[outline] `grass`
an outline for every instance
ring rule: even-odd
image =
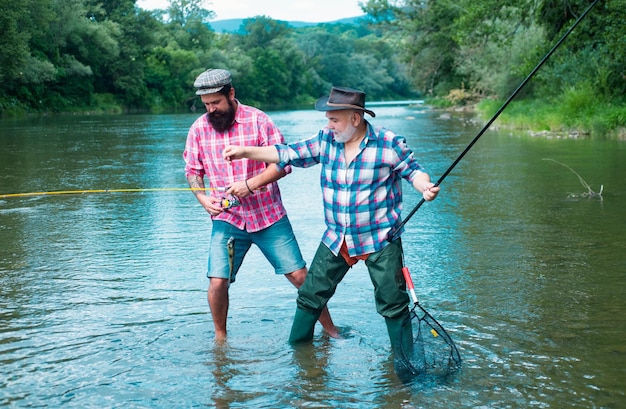
[[[547,132],[559,134],[573,134],[589,136],[595,138],[614,138],[626,140],[626,104],[622,101],[607,101],[599,98],[592,88],[584,85],[565,90],[562,94],[556,97],[537,100],[515,100],[511,102],[498,118],[494,125],[510,129],[527,130],[535,132]],[[493,116],[501,106],[503,102],[486,99],[477,104],[477,110],[482,119],[487,120]]]

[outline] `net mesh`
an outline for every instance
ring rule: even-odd
[[[401,333],[400,352],[396,365],[403,374],[420,375],[447,376],[460,367],[461,359],[458,349],[443,327],[424,309],[417,302],[402,324]]]

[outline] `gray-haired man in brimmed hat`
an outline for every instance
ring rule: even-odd
[[[291,171],[289,167],[278,169],[273,165],[247,160],[234,165],[224,159],[222,154],[225,147],[234,143],[250,146],[260,146],[284,143],[283,135],[267,115],[258,109],[240,103],[235,97],[235,90],[232,86],[230,72],[223,69],[209,69],[200,74],[193,83],[208,113],[198,118],[189,129],[184,153],[186,177],[198,201],[211,216],[212,224],[207,277],[209,277],[208,299],[214,324],[216,340],[225,340],[229,298],[228,294],[230,283],[234,282],[245,255],[253,244],[257,245],[274,268],[276,274],[284,275],[297,288],[301,286],[308,272],[281,199],[280,191],[276,181]],[[339,336],[326,308],[318,318],[329,336]],[[209,188],[205,190],[205,177],[209,183]]]
[[[374,118],[375,113],[365,107],[365,93],[356,89],[333,87],[329,95],[321,98],[315,104],[315,109],[326,112],[327,126],[312,137],[302,141],[265,147],[230,146],[223,152],[226,159],[248,158],[260,161],[278,163],[280,167],[289,166],[306,167],[321,164],[321,183],[326,229],[310,267],[306,280],[298,292],[297,307],[289,341],[295,343],[312,340],[315,322],[349,269],[360,260],[365,262],[373,284],[377,311],[384,317],[394,352],[399,352],[401,322],[409,315],[409,301],[402,273],[402,247],[400,239],[387,241],[389,233],[401,223],[402,179],[408,180],[426,201],[434,200],[439,191],[415,159],[404,138],[384,128],[375,128],[364,117],[365,112]]]

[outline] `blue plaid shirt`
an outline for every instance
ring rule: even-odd
[[[349,255],[354,257],[379,251],[386,245],[388,232],[401,221],[400,215],[402,207],[402,178],[411,182],[422,169],[413,156],[413,152],[407,147],[406,139],[383,128],[375,129],[367,122],[367,132],[359,147],[359,152],[350,164],[345,163],[344,144],[335,142],[332,131],[327,128],[322,129],[318,134],[308,139],[293,143],[276,145],[280,159],[280,166],[310,167],[317,164],[322,164],[320,180],[322,190],[326,229],[321,241],[337,256],[342,243],[345,239]]]

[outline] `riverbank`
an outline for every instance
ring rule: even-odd
[[[528,132],[532,136],[558,139],[599,138],[626,141],[626,104],[593,100],[566,94],[561,98],[553,101],[531,100],[512,101],[498,117],[496,121],[490,125],[490,130],[503,129]],[[503,102],[492,99],[484,99],[479,101],[469,101],[465,103],[452,105],[440,100],[427,100],[427,104],[442,111],[441,118],[446,119],[454,118],[473,123],[484,124],[488,122],[502,106]]]
[[[489,128],[493,130],[502,129],[527,132],[532,136],[558,139],[599,138],[626,141],[626,103],[599,101],[587,98],[583,95],[574,95],[565,93],[563,97],[553,101],[529,100],[512,101]],[[445,119],[458,119],[469,123],[485,125],[501,107],[503,102],[492,99],[452,101],[446,98],[432,98],[418,101],[391,101],[372,104],[388,105],[396,103],[413,102],[426,105],[442,112],[440,118]],[[108,104],[97,108],[91,107],[83,109],[78,108],[65,112],[28,112],[24,111],[0,112],[0,119],[32,116],[69,115],[108,115],[136,113],[151,113],[146,110],[128,110],[118,106]]]

